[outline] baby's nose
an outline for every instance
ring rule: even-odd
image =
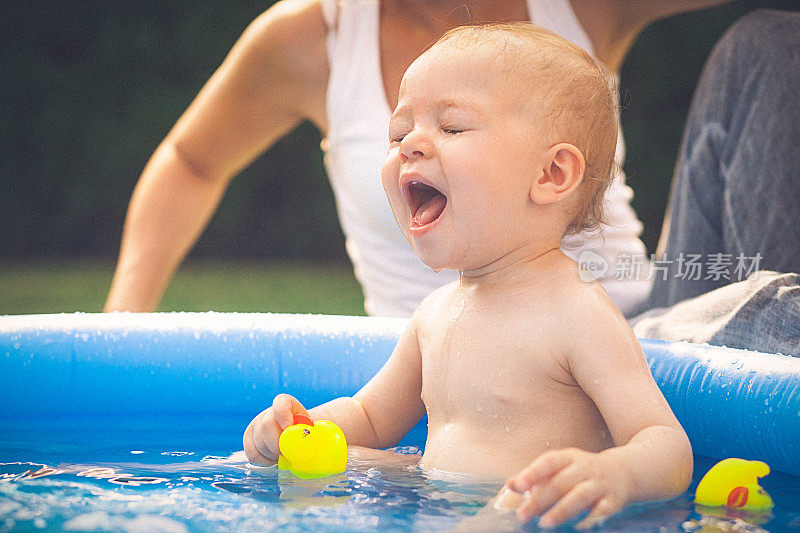
[[[424,152],[420,150],[415,150],[411,151],[403,151],[401,154],[401,158],[405,161],[417,159],[426,157],[425,156]]]
[[[429,157],[432,151],[432,143],[423,132],[415,130],[405,136],[401,143],[401,154],[406,159],[412,159]]]

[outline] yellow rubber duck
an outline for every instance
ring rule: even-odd
[[[726,506],[733,509],[740,509],[746,511],[767,511],[774,506],[773,500],[758,483],[758,478],[769,475],[770,469],[766,463],[759,461],[752,461],[736,458],[729,458],[721,461],[711,468],[701,480],[695,494],[695,503],[709,507],[715,507]]]
[[[319,478],[341,473],[346,470],[347,456],[347,447],[345,437],[341,429],[333,422],[321,420],[315,422],[305,415],[294,415],[294,424],[286,428],[279,437],[280,454],[277,467],[282,470],[288,470],[298,477],[304,479]]]

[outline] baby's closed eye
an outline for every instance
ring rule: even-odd
[[[412,123],[401,115],[395,115],[390,120],[388,131],[390,143],[400,143],[413,127]]]

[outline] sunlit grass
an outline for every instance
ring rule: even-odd
[[[363,296],[349,264],[321,265],[288,262],[254,263],[203,262],[182,266],[173,279],[159,307],[159,311],[277,312],[364,315]],[[41,262],[6,265],[0,265],[0,314],[24,314],[74,312],[101,312],[113,273],[114,265],[110,262]]]

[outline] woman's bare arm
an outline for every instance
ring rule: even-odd
[[[318,0],[283,0],[258,17],[244,32],[223,62],[151,157],[142,174],[132,196],[124,226],[120,255],[105,310],[151,311],[155,309],[172,274],[204,229],[217,207],[231,179],[255,158],[304,119],[310,118],[323,127],[325,91],[328,73],[325,46],[325,26]]]

